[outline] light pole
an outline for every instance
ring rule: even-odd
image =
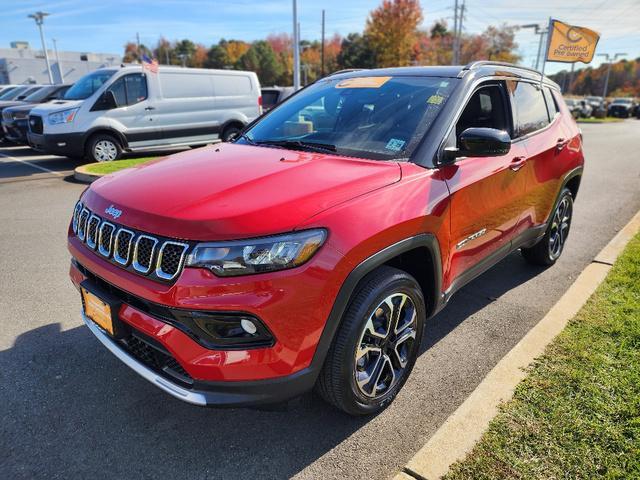
[[[43,50],[45,58],[47,69],[50,84],[54,84],[50,63],[46,46],[44,34],[43,29],[43,23],[44,17],[49,15],[48,13],[39,11],[34,14],[28,15],[28,18],[33,18],[35,21],[39,29],[42,45]]]
[[[529,24],[520,26],[520,28],[533,28],[535,34],[540,36],[539,41],[538,48],[535,65],[535,69],[538,70],[539,68],[539,64],[542,48],[544,36],[548,33],[548,30],[543,28],[538,24]]]
[[[54,47],[54,51],[55,55],[61,84],[65,83],[64,82],[64,76],[58,53],[57,46],[57,40],[53,37],[52,40]]]
[[[598,54],[598,56],[602,56],[606,58],[607,68],[603,92],[603,102],[606,101],[606,97],[607,93],[610,74],[611,67],[612,63],[620,57],[628,55],[625,53],[616,53],[612,58],[610,54],[606,53],[607,54]]]
[[[294,62],[293,69],[293,87],[296,92],[300,88],[300,70],[299,33],[299,28],[297,18],[297,0],[293,0],[293,58]]]

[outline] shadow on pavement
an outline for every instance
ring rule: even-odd
[[[62,331],[57,323],[53,323],[21,334],[10,349],[0,352],[0,403],[6,415],[0,427],[0,450],[3,454],[0,471],[1,478],[38,478],[44,477],[81,478],[90,477],[129,478],[287,478],[299,472],[362,427],[372,418],[352,418],[337,411],[311,395],[282,411],[239,409],[207,409],[188,405],[176,400],[140,378],[104,349],[84,326]],[[542,271],[525,264],[517,252],[459,292],[451,303],[427,328],[423,351],[434,345],[468,317],[510,289],[532,278]]]

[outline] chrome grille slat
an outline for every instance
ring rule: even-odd
[[[77,234],[79,239],[84,242],[85,240],[86,233],[87,221],[90,215],[88,208],[83,208],[80,214],[78,224],[78,232]]]
[[[158,254],[156,270],[155,272],[157,276],[166,280],[171,280],[179,274],[182,268],[186,252],[189,246],[190,245],[178,242],[168,241],[162,244]],[[169,247],[169,251],[167,251],[167,247]],[[170,251],[175,249],[175,252]]]
[[[137,237],[134,248],[132,265],[135,270],[141,273],[146,274],[150,272],[153,266],[153,258],[158,240],[154,237],[142,234]]]
[[[126,266],[129,264],[131,255],[131,245],[135,234],[131,231],[121,227],[117,232],[115,237],[113,258],[119,265]],[[126,255],[122,256],[125,251]]]
[[[113,237],[115,230],[115,225],[104,220],[99,229],[98,244],[98,250],[100,254],[108,258],[111,254],[113,242]],[[104,233],[106,229],[108,233]]]
[[[86,243],[90,248],[95,249],[97,245],[98,239],[98,233],[101,221],[100,217],[94,214],[92,214],[89,218],[86,229]]]
[[[72,229],[77,238],[89,248],[110,262],[133,273],[148,276],[158,281],[168,282],[177,278],[182,272],[190,245],[189,243],[157,237],[128,229],[102,218],[89,210],[82,202],[78,201],[74,207],[72,219]]]

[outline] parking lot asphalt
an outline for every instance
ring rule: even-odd
[[[640,208],[640,121],[632,120],[613,124],[583,125],[587,165],[575,208],[572,230],[563,257],[550,269],[529,267],[517,252],[461,290],[427,328],[424,351],[403,391],[389,408],[373,418],[350,418],[309,395],[286,410],[204,409],[179,402],[137,376],[102,347],[80,320],[80,298],[67,277],[69,258],[64,239],[73,204],[86,186],[72,182],[70,175],[78,162],[33,154],[29,149],[0,147],[0,407],[0,478],[224,478],[379,479],[391,477],[451,414],[497,362],[537,323],[602,247]]]

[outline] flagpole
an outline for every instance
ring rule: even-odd
[[[546,45],[543,58],[542,68],[540,82],[540,87],[542,88],[544,78],[544,74],[548,55],[549,51],[550,40],[552,35],[553,22],[551,17],[549,17],[547,32],[547,38]]]

